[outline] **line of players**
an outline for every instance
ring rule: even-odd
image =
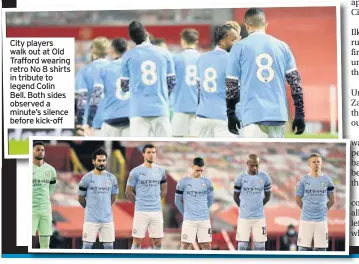
[[[167,194],[166,170],[155,163],[156,153],[156,147],[150,143],[143,147],[144,163],[132,169],[127,180],[126,195],[135,206],[132,234],[133,238],[132,249],[141,249],[142,241],[148,229],[154,249],[161,249],[164,235],[162,208],[161,201]],[[85,210],[85,215],[82,238],[83,242],[83,249],[91,249],[98,235],[105,249],[112,249],[115,236],[112,208],[119,190],[116,177],[105,169],[107,160],[107,153],[100,148],[92,154],[93,170],[82,177],[79,186],[79,202]],[[297,185],[296,202],[302,210],[297,244],[300,251],[310,250],[314,239],[314,250],[325,250],[328,246],[328,235],[327,212],[335,203],[334,183],[328,175],[322,173],[322,157],[318,154],[314,153],[309,156],[308,163],[311,171],[302,177]],[[237,225],[237,232],[238,250],[247,250],[251,232],[256,250],[265,250],[265,243],[267,239],[267,231],[264,208],[271,196],[271,177],[259,169],[260,160],[256,154],[249,154],[247,162],[247,170],[239,174],[234,181],[234,200],[239,208],[239,215]],[[211,250],[212,233],[210,219],[210,208],[213,202],[214,190],[210,178],[203,176],[205,166],[204,159],[194,158],[190,174],[178,181],[175,194],[175,204],[184,218],[181,235],[181,249],[188,249],[197,237],[199,245],[203,250]],[[55,187],[56,181],[56,172],[54,168],[44,161],[45,151],[43,142],[33,142],[33,170],[32,233],[34,237],[39,230],[40,248],[48,248],[51,234],[51,223],[52,219],[50,197]]]
[[[80,70],[76,77],[76,90],[77,100],[76,123],[80,134],[98,136],[181,137],[185,136],[202,137],[271,137],[284,138],[285,124],[288,120],[288,111],[285,81],[290,85],[295,108],[295,117],[292,124],[292,131],[301,135],[305,129],[303,94],[300,77],[292,52],[286,43],[266,34],[268,24],[263,10],[259,8],[251,8],[245,13],[244,20],[248,36],[240,41],[241,28],[236,21],[229,21],[217,29],[215,33],[216,48],[202,55],[197,49],[199,34],[195,29],[185,29],[181,34],[181,43],[183,51],[172,56],[168,49],[150,44],[150,35],[142,24],[136,21],[130,23],[128,30],[131,39],[137,46],[127,51],[127,41],[122,38],[113,39],[111,45],[106,38],[101,37],[94,40],[91,47],[92,62]],[[170,100],[174,113],[171,121],[169,116]],[[113,61],[105,59],[109,48]]]

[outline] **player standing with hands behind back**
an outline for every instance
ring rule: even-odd
[[[328,246],[328,232],[327,213],[330,208],[334,205],[335,201],[334,185],[332,180],[328,175],[322,174],[321,167],[322,169],[322,159],[320,155],[316,153],[314,153],[309,156],[308,162],[310,169],[310,173],[301,178],[297,186],[297,192],[296,201],[298,205],[302,210],[299,228],[297,245],[298,245],[300,251],[306,251],[312,247],[312,241],[314,238],[314,251],[325,251]]]
[[[213,202],[214,195],[213,194],[213,186],[211,180],[206,177],[201,177],[205,166],[203,158],[198,157],[193,160],[192,170],[191,175],[180,180],[177,184],[175,198],[175,204],[184,217],[182,228],[181,241],[181,249],[189,249],[190,245],[195,242],[196,236],[197,236],[199,244],[202,250],[210,250],[211,248],[212,235],[209,210]]]
[[[300,77],[293,54],[287,44],[265,33],[268,24],[263,10],[259,8],[251,8],[245,14],[245,25],[249,34],[248,37],[235,44],[232,48],[229,57],[227,67],[226,90],[227,105],[228,127],[229,131],[234,134],[239,134],[239,130],[243,124],[243,134],[245,138],[256,137],[283,138],[284,136],[285,124],[288,120],[288,105],[285,83],[285,79],[290,86],[295,108],[295,116],[292,126],[292,131],[296,134],[301,134],[305,131],[304,111],[303,94]],[[240,121],[237,117],[235,111],[237,102],[240,102]]]
[[[37,229],[39,233],[39,243],[41,249],[49,249],[50,239],[52,232],[52,210],[50,198],[52,195],[56,185],[56,170],[50,165],[44,161],[45,154],[45,150],[43,142],[39,141],[35,141],[33,144],[33,157],[32,196],[32,236],[36,235]]]
[[[154,163],[156,156],[156,150],[155,146],[151,144],[147,144],[143,148],[144,163],[131,170],[127,183],[126,190],[126,195],[131,202],[135,204],[135,209],[132,234],[133,238],[132,249],[141,249],[141,245],[147,229],[149,229],[149,233],[154,249],[159,250],[162,246],[162,239],[164,235],[163,226],[163,217],[161,200],[167,196],[167,185],[165,169],[155,164]]]
[[[92,155],[92,161],[94,168],[92,171],[83,176],[79,184],[79,195],[78,200],[82,207],[85,208],[85,219],[83,227],[83,233],[82,237],[83,245],[83,249],[91,249],[95,241],[99,232],[99,240],[103,243],[104,249],[113,249],[113,243],[115,240],[115,231],[113,219],[112,206],[116,199],[116,195],[119,193],[117,181],[116,177],[105,169],[107,161],[107,154],[103,149],[98,149]]]
[[[253,240],[255,244],[255,250],[265,251],[265,243],[267,240],[267,236],[266,223],[264,213],[264,205],[270,200],[271,192],[271,180],[268,174],[262,171],[259,171],[259,157],[254,154],[250,154],[247,161],[247,171],[242,173],[235,179],[234,186],[234,199],[239,208],[239,213],[237,231],[238,250],[247,250],[251,232],[253,235]]]

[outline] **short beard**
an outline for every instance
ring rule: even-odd
[[[43,157],[35,157],[35,159],[39,161],[43,160]]]
[[[154,161],[148,160],[146,160],[147,162],[152,164],[153,162]]]
[[[105,166],[101,165],[99,166],[98,166],[95,168],[99,171],[101,171],[105,170]]]

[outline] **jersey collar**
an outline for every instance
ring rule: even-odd
[[[219,50],[220,51],[227,52],[227,51],[221,48],[217,45],[214,50]]]

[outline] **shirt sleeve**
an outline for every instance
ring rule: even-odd
[[[51,197],[55,189],[56,185],[56,171],[53,167],[51,170],[51,178],[49,186],[50,194]]]
[[[226,78],[231,79],[239,80],[241,76],[240,58],[241,52],[241,47],[240,43],[236,43],[232,48],[229,54],[228,59],[226,70]]]
[[[178,195],[183,196],[184,188],[183,180],[179,180],[177,183],[176,188],[176,195]]]
[[[167,51],[167,76],[174,76],[175,74],[175,70],[174,61],[172,56],[169,51],[168,53]]]
[[[298,196],[303,197],[304,193],[304,183],[302,178],[297,184],[296,189],[296,195]]]
[[[328,178],[328,183],[327,192],[328,196],[332,193],[334,193],[335,189],[335,187],[333,181],[329,176]]]
[[[167,182],[166,176],[166,172],[165,169],[163,169],[162,176],[160,183],[161,184],[163,184]]]
[[[112,175],[113,179],[112,191],[111,192],[112,195],[120,193],[119,192],[119,191],[117,179],[114,175]]]
[[[296,62],[293,54],[290,49],[288,45],[286,45],[286,51],[287,49],[286,56],[286,74],[297,69],[296,66]]]
[[[132,170],[129,175],[127,182],[127,185],[134,187],[136,186],[138,179],[138,174],[133,170]]]
[[[238,194],[241,190],[242,185],[241,181],[242,177],[240,174],[239,176],[237,176],[234,182],[234,192],[238,192]]]
[[[271,192],[271,179],[269,175],[267,174],[265,175],[264,188],[264,192]]]
[[[90,177],[87,175],[85,175],[81,180],[79,184],[79,195],[86,197],[87,193],[87,190],[89,185]]]

